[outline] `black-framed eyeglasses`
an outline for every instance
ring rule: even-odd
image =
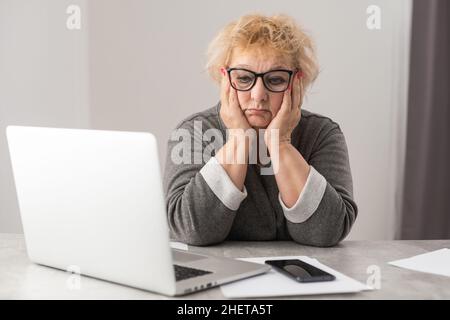
[[[248,91],[252,89],[256,83],[258,77],[261,77],[264,85],[266,89],[272,92],[283,92],[287,90],[289,86],[294,71],[282,69],[271,70],[267,72],[263,73],[256,73],[250,70],[242,68],[227,68],[230,84],[233,88],[239,91]]]

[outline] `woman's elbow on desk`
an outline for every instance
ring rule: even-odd
[[[230,222],[226,223],[210,223],[212,219],[208,220],[197,217],[187,210],[189,213],[184,215],[180,213],[184,210],[180,209],[177,210],[171,207],[168,211],[168,220],[171,239],[177,241],[190,245],[197,246],[208,246],[224,242],[228,234],[228,229],[230,225]],[[222,226],[219,228],[214,226]]]
[[[215,237],[217,238],[205,237],[200,234],[196,232],[191,233],[175,234],[171,231],[171,240],[181,242],[188,245],[195,246],[210,246],[221,243],[221,242],[225,241],[225,238]]]
[[[305,222],[297,224],[288,222],[288,229],[291,236],[294,241],[300,244],[318,247],[331,247],[335,246],[344,239],[349,233],[356,218],[358,209],[355,203],[343,199],[341,207],[339,208],[327,207],[319,207],[315,213]]]
[[[299,244],[304,245],[318,247],[332,247],[337,245],[342,239],[341,234],[340,236],[339,232],[336,232],[332,234],[317,234],[316,236],[307,238],[297,236],[295,233],[291,233],[291,238],[292,236],[293,240]]]

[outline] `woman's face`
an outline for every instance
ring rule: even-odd
[[[241,108],[249,123],[254,128],[266,128],[279,111],[283,100],[284,92],[270,92],[264,85],[261,77],[258,77],[256,82],[252,89],[248,91],[237,91],[238,100]],[[262,73],[277,69],[293,70],[286,57],[278,56],[274,54],[265,54],[260,51],[242,51],[235,48],[229,66],[231,68],[244,68],[257,73]]]

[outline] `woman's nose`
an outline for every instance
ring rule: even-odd
[[[258,77],[254,86],[251,90],[251,96],[253,100],[258,101],[262,101],[266,100],[267,96],[267,92],[263,82],[262,78]]]

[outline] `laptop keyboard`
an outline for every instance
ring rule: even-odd
[[[203,270],[186,267],[184,266],[174,265],[176,281],[179,281],[187,279],[204,275],[212,273],[213,272]]]

